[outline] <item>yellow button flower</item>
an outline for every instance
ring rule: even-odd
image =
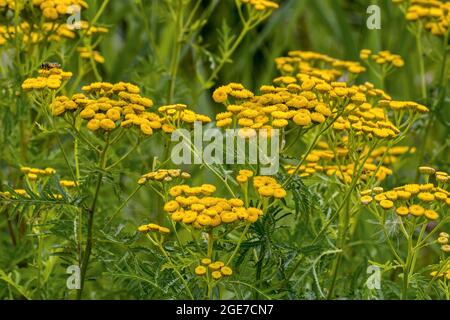
[[[425,210],[424,214],[427,219],[432,220],[437,220],[439,218],[439,214],[436,211],[432,210]]]
[[[409,209],[411,214],[418,217],[418,216],[422,216],[424,214],[425,210],[422,206],[418,205],[413,205],[409,207]]]
[[[400,216],[407,216],[409,213],[410,212],[408,207],[403,206],[401,207],[400,207],[396,209],[396,213]]]
[[[195,269],[195,274],[199,276],[202,276],[206,274],[207,270],[205,266],[197,266]]]
[[[361,198],[361,203],[365,205],[366,205],[372,202],[373,200],[373,198],[371,196],[367,195],[362,197]]]
[[[220,213],[221,220],[225,223],[231,223],[235,222],[238,218],[237,214],[233,212],[227,211]]]
[[[164,210],[168,212],[173,212],[179,209],[179,205],[177,201],[173,200],[172,200],[168,202],[164,205]]]
[[[435,200],[435,196],[432,194],[428,192],[423,192],[419,193],[417,197],[421,200],[425,202],[431,202]]]
[[[222,278],[222,273],[219,271],[213,271],[211,274],[212,278],[215,280],[220,280],[218,279]]]
[[[207,258],[203,258],[201,261],[201,264],[205,266],[207,266],[211,264],[212,263],[211,259]]]
[[[394,204],[391,200],[384,200],[380,201],[380,206],[384,209],[389,209],[393,208]]]
[[[231,268],[226,266],[223,266],[220,270],[222,274],[222,275],[227,276],[231,276],[233,272]]]
[[[274,189],[272,187],[268,186],[263,186],[259,188],[258,191],[259,194],[264,197],[272,197],[274,194]]]

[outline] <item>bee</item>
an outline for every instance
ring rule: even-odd
[[[57,69],[61,68],[61,65],[59,63],[53,62],[44,62],[40,67],[40,69],[45,70],[50,70],[56,68],[54,69],[58,68]]]

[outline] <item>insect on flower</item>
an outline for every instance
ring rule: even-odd
[[[59,69],[61,68],[61,64],[60,64],[56,62],[43,62],[45,63],[41,64],[40,69],[44,70]]]

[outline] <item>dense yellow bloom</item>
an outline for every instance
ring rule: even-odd
[[[45,90],[43,89],[55,90],[59,89],[65,81],[69,80],[72,76],[72,72],[66,72],[61,69],[57,68],[53,68],[49,70],[39,69],[39,76],[35,78],[29,78],[24,81],[22,85],[22,89],[26,91],[37,90]]]
[[[330,57],[326,55],[314,52],[306,51],[292,51],[288,53],[288,57],[281,57],[276,59],[277,68],[284,73],[289,74],[295,74],[299,72],[320,78],[321,79],[330,82],[335,81],[343,75],[343,70],[354,74],[358,74],[365,72],[365,68],[356,62],[348,61],[344,61]],[[321,69],[314,67],[317,61],[330,66],[330,70],[325,68]],[[303,87],[306,90],[310,90],[313,84],[309,83]]]
[[[380,106],[391,109],[395,111],[410,111],[420,113],[428,113],[429,109],[425,106],[415,102],[411,101],[402,101],[384,100],[380,100],[379,103]]]
[[[412,23],[420,23],[419,25],[432,34],[436,36],[443,36],[448,33],[450,17],[450,4],[448,1],[432,0],[428,1],[424,0],[412,0],[411,2],[407,2],[400,0],[393,0],[393,2],[397,4],[406,3],[407,5],[405,15],[405,19]]]
[[[263,197],[273,197],[281,199],[282,198],[286,197],[287,193],[286,192],[282,187],[274,178],[266,176],[256,176],[253,180],[253,185],[255,189],[258,193],[260,195]]]
[[[227,199],[212,196],[216,189],[215,185],[205,184],[198,187],[191,187],[187,185],[176,185],[169,189],[169,195],[175,198],[166,202],[163,209],[170,214],[173,221],[191,225],[195,228],[215,228],[223,223],[228,224],[242,221],[255,222],[263,212],[256,208],[246,208],[242,200],[237,198]]]
[[[141,96],[139,87],[133,84],[121,82],[114,84],[103,82],[96,82],[82,87],[86,94],[80,93],[74,95],[70,98],[62,96],[57,97],[51,104],[52,111],[54,116],[62,116],[67,112],[78,114],[83,119],[87,122],[87,128],[92,131],[102,130],[107,131],[111,131],[120,128],[129,128],[136,127],[145,136],[149,136],[153,134],[153,130],[160,129],[166,120],[156,113],[147,111],[147,109],[152,107],[153,103],[151,99]]]
[[[56,174],[56,170],[52,168],[47,168],[43,169],[26,167],[22,167],[20,168],[21,172],[25,174],[29,180],[34,181],[40,178]]]
[[[220,279],[223,276],[231,276],[233,273],[232,269],[224,264],[222,261],[218,261],[212,262],[211,259],[207,258],[203,258],[201,261],[201,265],[197,266],[195,269],[195,274],[199,276],[201,276],[206,275],[210,270],[211,274],[211,277],[216,280]]]
[[[99,33],[107,33],[108,29],[104,27],[99,27],[91,25],[86,21],[75,21],[76,25],[71,25],[67,19],[77,11],[83,12],[88,6],[87,1],[77,0],[34,0],[18,1],[19,5],[16,10],[15,1],[9,0],[2,0],[0,3],[0,10],[5,10],[4,15],[13,15],[18,14],[18,17],[21,22],[16,25],[0,25],[0,46],[9,42],[13,42],[16,38],[20,38],[20,42],[24,44],[34,44],[42,42],[58,42],[64,39],[74,39],[77,35],[75,28],[83,30],[84,34],[88,36]],[[30,9],[34,6],[33,11],[23,9],[26,4],[26,9]]]
[[[160,169],[158,170],[149,172],[141,176],[139,180],[138,179],[138,184],[144,184],[149,181],[164,182],[170,182],[174,179],[180,178],[181,179],[186,179],[190,178],[190,173],[184,172],[179,169]],[[182,193],[175,187],[169,190],[169,191],[172,196],[176,196]]]
[[[374,197],[378,205],[385,209],[396,207],[395,211],[400,216],[407,216],[410,214],[416,217],[421,217],[423,216],[429,220],[437,220],[440,216],[438,212],[441,208],[445,210],[445,206],[450,204],[449,198],[450,192],[442,188],[431,183],[425,184],[407,184],[393,189],[389,191],[380,190],[380,193],[376,194]],[[361,202],[365,204],[369,204],[368,199],[375,193],[374,189],[361,191]],[[427,167],[421,167],[420,170],[423,173],[428,175],[433,174],[438,175],[435,169]],[[440,175],[444,175],[447,173],[439,172]]]
[[[162,128],[164,133],[172,133],[176,128],[180,128],[183,124],[191,127],[196,122],[200,122],[204,124],[211,122],[211,120],[207,115],[198,114],[191,110],[184,104],[176,104],[174,105],[170,105],[162,106],[158,108],[158,112],[163,115],[163,124]]]

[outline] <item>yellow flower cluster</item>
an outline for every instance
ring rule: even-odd
[[[13,191],[13,195],[12,193],[8,191],[4,192],[0,192],[0,198],[7,199],[5,200],[11,199],[15,199],[20,198],[20,197],[29,199],[31,198],[30,196],[25,189],[14,189]],[[59,194],[51,194],[51,197],[57,200],[59,200],[63,199],[63,195]]]
[[[399,4],[406,4],[406,20],[413,22],[421,22],[428,31],[437,36],[443,36],[449,32],[450,12],[450,2],[446,1],[432,0],[413,0],[409,1],[403,0],[393,0],[394,3]]]
[[[145,111],[153,105],[153,101],[140,95],[140,89],[135,85],[128,83],[121,82],[114,84],[103,82],[96,82],[81,88],[87,95],[80,93],[73,95],[71,99],[65,96],[57,97],[51,106],[52,110],[54,116],[61,116],[68,112],[76,112],[83,119],[87,121],[87,128],[92,131],[96,131],[100,129],[106,131],[110,131],[119,127],[128,128],[135,126],[139,128],[142,133],[147,136],[153,135],[153,129],[160,129],[163,121],[161,117],[155,113]]]
[[[60,24],[53,22],[44,22],[38,25],[31,24],[25,21],[15,26],[10,26],[0,25],[0,46],[5,44],[9,41],[13,41],[18,36],[22,44],[34,44],[45,41],[46,42],[50,41],[57,42],[61,41],[63,39],[74,39],[76,36],[76,32],[70,28],[66,22]],[[88,36],[95,34],[103,34],[109,32],[108,28],[92,26],[86,21],[80,21],[79,29],[84,31]]]
[[[425,216],[428,220],[435,220],[439,218],[439,213],[435,211],[446,206],[450,207],[450,192],[443,188],[430,183],[424,184],[408,184],[385,192],[382,188],[378,187],[373,189],[367,190],[361,192],[361,202],[366,205],[372,203],[374,199],[378,206],[386,210],[389,210],[395,208],[395,212],[400,216],[404,217],[410,215],[417,217]]]
[[[318,173],[324,173],[328,176],[335,176],[341,181],[347,184],[351,184],[355,171],[355,165],[348,155],[349,151],[347,145],[349,139],[343,139],[344,144],[335,148],[330,148],[328,144],[322,141],[318,143],[318,147],[310,152],[305,160],[305,164],[301,165],[297,173],[302,177],[309,177]],[[391,169],[383,165],[378,168],[378,164],[382,159],[384,164],[392,164],[397,161],[398,157],[410,151],[408,147],[395,147],[386,152],[386,147],[381,147],[373,150],[365,163],[359,182],[367,182],[375,175],[376,181],[380,182],[384,180],[393,173]],[[295,173],[296,166],[289,165],[285,167],[289,175]],[[360,154],[361,159],[365,158],[370,149],[367,146]]]
[[[216,125],[219,127],[239,127],[243,130],[266,130],[269,136],[272,128],[282,129],[291,123],[303,127],[310,127],[324,122],[333,115],[328,105],[319,101],[317,95],[310,91],[302,91],[302,88],[294,83],[297,79],[290,77],[282,77],[274,80],[275,83],[283,85],[287,83],[291,83],[287,87],[261,86],[261,96],[256,96],[250,91],[246,89],[240,84],[233,83],[216,89],[213,95],[213,99],[219,103],[223,103],[226,107],[228,111],[216,114]]]
[[[423,113],[428,113],[429,109],[425,106],[415,102],[411,101],[404,101],[384,100],[380,100],[379,102],[379,106],[381,107],[390,109],[396,111],[405,111]]]
[[[301,96],[302,106],[307,112],[303,110],[293,117],[294,122],[299,125],[308,125],[311,121],[311,109],[318,108],[323,109],[323,104],[327,108],[326,113],[319,117],[323,120],[328,116],[333,116],[342,112],[333,125],[334,130],[343,130],[370,137],[376,137],[381,139],[396,137],[400,131],[389,119],[388,111],[410,111],[409,116],[414,116],[414,112],[425,113],[429,111],[426,107],[414,102],[392,101],[391,97],[384,91],[367,82],[361,85],[351,85],[347,82],[336,81],[343,76],[345,69],[348,73],[358,75],[366,70],[356,62],[341,61],[328,56],[313,52],[294,51],[289,53],[289,57],[276,58],[277,67],[284,75],[274,80],[276,84],[283,86],[289,91],[297,91]],[[386,52],[382,52],[377,55],[393,61],[401,58]],[[326,64],[332,67],[326,69]],[[400,64],[397,60],[396,64]]]
[[[372,84],[368,83],[350,89],[356,90],[355,94],[350,98],[351,102],[345,106],[344,111],[341,116],[338,117],[332,127],[337,131],[344,131],[358,135],[363,135],[369,138],[388,139],[395,138],[401,131],[390,121],[386,110],[375,103],[370,103],[368,100],[368,96],[375,99],[376,95],[389,97],[381,90],[374,89]]]
[[[48,168],[44,169],[25,167],[21,167],[20,169],[22,173],[23,173],[27,176],[29,180],[34,181],[41,177],[47,177],[56,174],[56,170],[52,168]]]
[[[446,265],[441,272],[440,272],[436,270],[431,272],[430,275],[430,276],[434,278],[435,277],[444,278],[450,281],[450,263],[447,263]],[[448,251],[446,252],[450,252],[450,246],[448,246]]]
[[[275,2],[267,0],[238,0],[242,3],[247,4],[253,7],[255,10],[262,11],[270,10],[271,11],[279,8],[279,5]]]
[[[41,178],[43,178],[51,176],[56,174],[56,170],[50,167],[43,169],[27,167],[21,167],[20,169],[22,173],[24,173],[30,181],[35,181]],[[60,186],[63,187],[68,188],[72,188],[78,186],[78,182],[71,180],[65,180],[63,179],[59,181]]]
[[[48,20],[56,20],[59,18],[63,18],[68,15],[75,13],[73,9],[75,6],[79,8],[79,10],[87,9],[89,6],[85,1],[81,0],[32,0],[32,4],[37,7],[42,11],[42,15]]]
[[[20,170],[27,178],[31,183],[47,178],[56,174],[56,170],[50,167],[44,169],[28,167],[21,167]],[[0,197],[7,199],[10,199],[16,196],[16,195],[22,197],[31,198],[25,189],[14,189],[12,194],[8,191],[4,192],[0,192]],[[72,188],[78,186],[77,182],[70,180],[60,180],[59,183],[61,187],[68,188]],[[52,197],[56,199],[61,199],[64,197],[60,194],[52,194]]]
[[[58,68],[51,68],[53,69],[45,70],[41,69],[39,72],[40,76],[35,78],[29,78],[24,81],[22,85],[22,89],[27,91],[36,90],[45,90],[43,89],[55,90],[59,89],[65,81],[69,80],[72,76],[72,73],[64,71]]]
[[[272,197],[276,199],[281,199],[286,197],[287,193],[286,191],[274,178],[266,176],[257,176],[253,178],[253,186],[255,190],[261,197],[266,198],[270,198]]]
[[[88,60],[92,58],[95,62],[102,64],[105,63],[105,59],[98,51],[92,50],[86,47],[81,47],[77,48],[77,50],[79,53],[81,58],[85,59],[89,59]]]
[[[313,123],[323,123],[329,117],[334,117],[339,114],[333,126],[336,131],[345,131],[366,136],[370,138],[375,137],[381,139],[394,138],[401,132],[389,119],[388,110],[399,111],[408,110],[412,116],[414,111],[422,113],[429,111],[426,107],[413,102],[406,102],[392,101],[391,97],[382,90],[375,88],[373,84],[367,82],[361,85],[349,85],[345,82],[334,81],[343,73],[336,70],[330,73],[330,69],[316,69],[307,71],[305,66],[301,72],[294,75],[285,75],[273,80],[280,88],[265,86],[261,90],[287,99],[289,92],[292,99],[286,102],[280,99],[282,104],[288,107],[287,112],[288,116],[284,122],[286,126],[287,120],[292,118],[293,122],[300,126],[308,126]],[[333,58],[318,54],[299,52],[302,57],[297,59],[306,59],[308,64],[315,59],[332,63]],[[285,74],[290,74],[283,69],[282,63],[278,61],[280,70]],[[327,71],[326,75],[318,71]],[[297,108],[295,115],[293,108]]]
[[[211,196],[216,190],[215,185],[206,184],[196,187],[191,187],[187,185],[179,185],[172,187],[169,191],[170,196],[175,199],[165,203],[164,210],[169,213],[173,221],[191,225],[195,228],[212,227],[216,227],[222,224],[228,224],[241,221],[246,221],[252,223],[256,222],[263,213],[262,210],[253,207],[245,208],[243,200],[236,198],[228,199]]]
[[[441,232],[437,240],[437,243],[441,245],[441,250],[446,253],[449,253],[450,251],[449,238],[450,237],[448,233],[444,232]],[[450,267],[449,265],[449,269],[448,273],[450,273]],[[449,279],[450,281],[450,278]]]
[[[371,60],[377,64],[389,67],[392,66],[396,68],[400,68],[404,66],[405,62],[404,61],[400,55],[392,54],[390,51],[386,50],[381,51],[375,54],[373,54],[371,50],[367,49],[364,49],[360,51],[360,58],[363,60]]]
[[[141,176],[142,177],[138,180],[138,184],[144,184],[149,181],[168,182],[173,181],[173,179],[181,177],[183,179],[187,179],[191,177],[191,175],[187,172],[183,172],[179,169],[160,169],[155,171],[149,172]]]
[[[250,99],[254,97],[254,93],[245,88],[242,84],[236,83],[230,83],[230,84],[217,88],[214,92],[212,96],[215,102],[225,104],[229,104],[231,98],[237,101],[245,101]]]
[[[223,276],[227,277],[232,275],[233,273],[232,269],[224,264],[222,261],[218,261],[212,262],[210,258],[205,258],[201,260],[201,264],[196,267],[195,270],[195,274],[199,276],[204,276],[208,273],[208,269],[211,273],[211,277],[215,280],[220,280]]]
[[[357,75],[365,72],[366,70],[360,63],[352,61],[345,61],[330,57],[326,55],[314,52],[306,51],[290,51],[287,57],[280,57],[275,60],[278,70],[285,75],[295,75],[299,73],[322,79],[328,82],[336,81],[343,76],[345,72],[355,75]],[[321,66],[321,68],[316,68],[317,64]]]
[[[198,114],[191,110],[184,104],[175,104],[173,105],[162,106],[158,108],[158,112],[163,115],[163,121],[162,128],[163,132],[167,133],[171,133],[178,128],[180,128],[184,125],[192,126],[196,122],[200,122],[204,124],[211,122],[211,118],[205,115]]]
[[[239,184],[246,184],[250,178],[252,178],[254,174],[253,171],[249,170],[240,170],[238,175],[237,175],[236,179]]]
[[[151,224],[142,225],[138,227],[138,231],[142,233],[146,233],[152,231],[156,231],[162,234],[168,234],[170,233],[170,229],[166,227],[161,226],[153,223],[149,223]]]
[[[421,166],[423,167],[419,167],[419,172],[429,178],[429,176],[434,176],[437,182],[443,185],[445,185],[450,180],[450,176],[445,172],[441,171],[437,171],[437,170],[431,167],[425,166]]]

